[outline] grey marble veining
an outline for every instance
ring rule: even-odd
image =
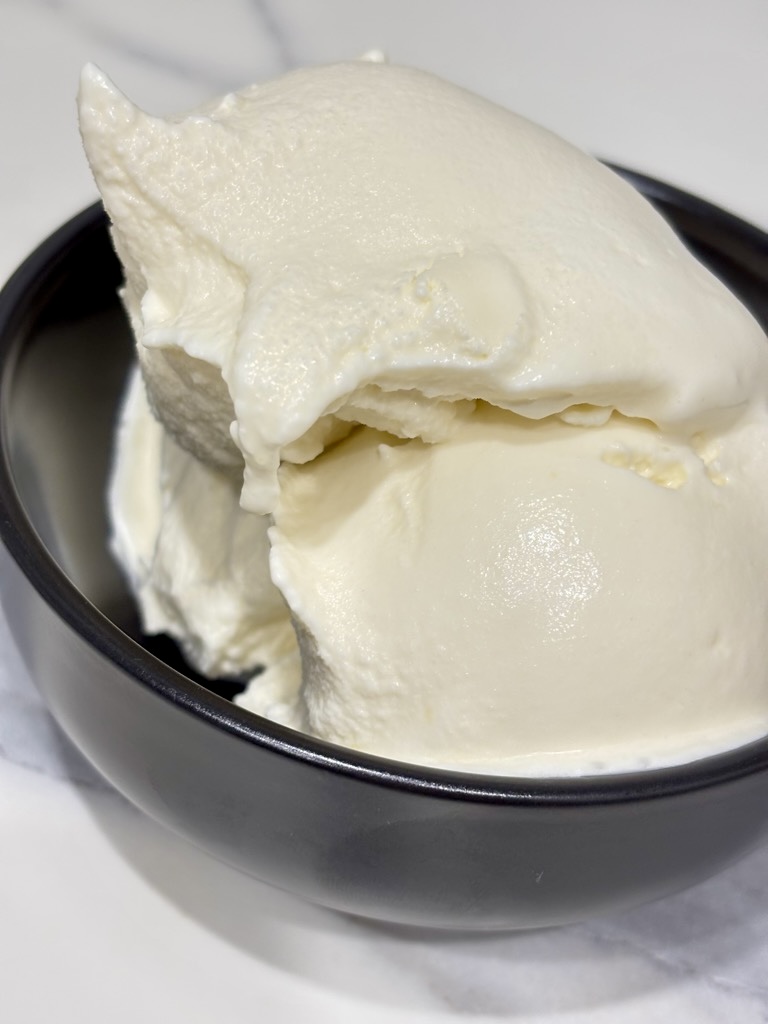
[[[212,95],[225,92],[243,83],[241,75],[261,77],[277,74],[289,66],[289,42],[281,31],[279,22],[265,0],[242,4],[207,5],[208,12],[202,12],[199,3],[196,11],[190,9],[189,16],[198,19],[205,13],[210,19],[209,30],[215,33],[228,14],[238,13],[238,30],[249,58],[245,66],[239,54],[229,53],[230,60],[223,59],[218,47],[199,46],[189,49],[187,34],[178,31],[148,34],[134,29],[132,25],[115,24],[110,5],[89,3],[82,0],[68,0],[70,17],[74,16],[97,46],[106,46],[138,66],[144,65],[205,88]],[[206,38],[201,31],[200,41]],[[67,16],[66,5],[62,13]]]
[[[251,0],[253,6],[260,18],[264,33],[271,42],[279,58],[281,70],[286,71],[298,66],[299,62],[293,51],[293,44],[291,34],[285,27],[282,22],[279,0]]]

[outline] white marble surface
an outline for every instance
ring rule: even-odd
[[[166,1020],[202,1024],[262,1021],[438,1022],[460,1017],[489,1021],[766,1024],[768,1020],[768,847],[756,852],[721,876],[675,898],[617,917],[544,933],[483,936],[441,936],[353,922],[263,887],[204,856],[139,814],[104,784],[58,732],[35,693],[0,619],[0,1015],[15,1024],[53,1020],[67,1024]],[[1,121],[0,278],[5,278],[36,242],[96,196],[79,147],[73,102],[79,67],[94,59],[133,97],[154,112],[178,110],[224,90],[302,63],[352,56],[377,45],[395,59],[435,70],[549,125],[594,152],[657,175],[706,196],[768,229],[768,4],[763,0],[547,0],[131,0],[0,0]]]

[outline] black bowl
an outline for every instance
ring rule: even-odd
[[[560,923],[657,898],[704,879],[768,837],[768,738],[725,754],[675,768],[603,777],[537,780],[475,776],[418,767],[369,756],[306,737],[241,710],[187,671],[171,645],[159,648],[141,636],[131,598],[107,551],[104,493],[116,407],[131,358],[131,341],[115,293],[120,276],[101,207],[91,207],[60,229],[25,262],[0,295],[0,527],[4,544],[0,580],[4,610],[32,675],[66,733],[115,786],[149,814],[210,852],[265,881],[344,911],[398,922],[442,927],[513,928]],[[767,323],[768,237],[725,212],[649,178],[622,172],[663,211],[694,250]]]

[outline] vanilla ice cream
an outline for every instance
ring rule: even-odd
[[[150,633],[167,633],[179,643],[192,665],[208,676],[238,676],[252,672],[255,665],[277,661],[296,646],[285,601],[270,579],[268,564],[267,518],[245,513],[239,506],[240,482],[237,475],[205,465],[177,445],[150,412],[141,375],[134,372],[125,397],[117,441],[121,457],[116,461],[109,491],[114,553],[127,572],[132,588],[141,604],[144,629]]]
[[[749,739],[768,729],[766,541],[768,347],[763,332],[737,300],[696,261],[648,204],[610,171],[538,126],[425,73],[375,62],[360,61],[297,72],[166,121],[140,112],[92,67],[84,72],[80,100],[81,131],[126,273],[124,300],[133,326],[147,397],[136,382],[124,412],[111,496],[115,550],[126,567],[148,627],[175,634],[193,663],[208,673],[240,674],[266,663],[243,700],[249,707],[337,742],[413,761],[536,773],[604,770],[682,759]]]

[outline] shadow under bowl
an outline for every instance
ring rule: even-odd
[[[0,295],[0,531],[3,541],[0,588],[5,613],[34,680],[69,737],[115,786],[146,812],[211,853],[264,881],[343,911],[406,924],[467,929],[520,928],[562,923],[655,899],[706,878],[768,837],[768,739],[683,766],[632,774],[570,779],[521,779],[466,775],[394,762],[323,743],[253,715],[229,703],[227,690],[190,674],[173,647],[142,637],[132,599],[108,552],[104,495],[116,412],[132,354],[132,342],[115,292],[121,278],[101,206],[91,207],[62,227],[23,264]],[[620,171],[666,215],[690,247],[735,291],[765,325],[768,321],[768,238],[757,229],[692,196],[640,175]]]

